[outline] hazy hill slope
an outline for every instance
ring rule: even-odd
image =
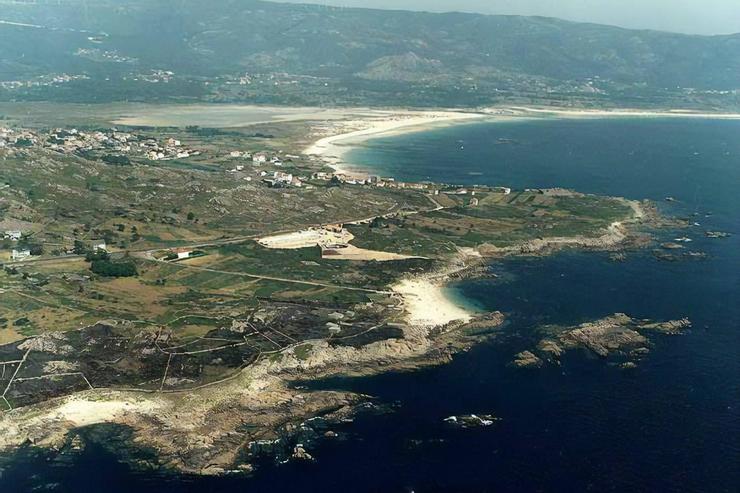
[[[367,91],[388,91],[381,83],[420,84],[441,92],[458,85],[474,86],[479,98],[500,91],[530,91],[535,87],[605,95],[693,88],[703,91],[732,91],[740,88],[740,35],[707,37],[624,29],[541,18],[385,11],[271,3],[254,0],[38,0],[32,3],[0,2],[0,20],[39,26],[34,27],[0,24],[0,80],[14,80],[56,72],[84,74],[94,77],[131,77],[153,70],[172,70],[178,77],[215,78],[249,74],[280,73],[326,78]]]

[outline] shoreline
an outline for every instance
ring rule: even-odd
[[[409,133],[426,131],[430,129],[470,122],[539,119],[548,114],[560,117],[586,118],[593,116],[600,118],[607,116],[625,117],[630,116],[660,116],[664,113],[638,113],[628,110],[603,111],[599,112],[536,109],[521,107],[488,108],[480,112],[390,112],[386,117],[337,122],[330,125],[330,131],[341,130],[337,133],[320,138],[302,152],[307,155],[319,157],[337,173],[349,175],[362,173],[361,169],[351,169],[352,165],[344,161],[343,156],[357,145],[370,139],[382,136],[404,135]],[[403,301],[404,319],[409,325],[431,328],[442,327],[454,322],[468,323],[475,318],[475,310],[468,304],[463,305],[448,292],[447,275],[432,276],[424,275],[405,279],[390,287]],[[613,247],[626,239],[626,229],[622,223],[613,223],[601,238],[577,238],[573,239],[551,238],[513,248],[517,251],[539,251],[555,246]],[[645,215],[639,204],[630,202],[634,215],[630,222],[638,219]],[[672,113],[678,118],[684,114]],[[527,112],[538,114],[533,116]],[[740,119],[740,114],[734,116]]]
[[[343,161],[344,155],[352,150],[354,146],[373,138],[420,132],[444,126],[496,118],[496,115],[490,115],[482,112],[449,110],[451,111],[407,111],[389,112],[376,118],[357,119],[341,122],[334,122],[329,131],[329,135],[320,138],[304,150],[302,154],[318,157],[323,160],[339,174],[350,174],[359,171],[351,169],[352,165]]]
[[[404,319],[409,325],[433,328],[443,327],[453,322],[469,323],[475,316],[471,309],[462,306],[447,292],[448,286],[443,283],[435,282],[427,277],[416,277],[402,280],[393,286],[392,290],[403,299]]]
[[[345,161],[344,156],[358,145],[374,138],[393,136],[426,131],[436,128],[480,121],[500,122],[505,121],[535,119],[544,119],[549,117],[575,119],[604,118],[678,118],[701,119],[740,120],[740,113],[701,112],[680,109],[648,110],[627,108],[595,109],[543,108],[521,106],[503,106],[474,109],[455,109],[432,111],[417,110],[379,111],[370,112],[365,116],[358,114],[352,119],[334,119],[325,121],[329,124],[328,135],[320,136],[310,145],[303,150],[303,154],[320,158],[337,173],[350,175],[368,172]]]
[[[678,109],[654,110],[647,110],[628,108],[596,109],[541,108],[521,106],[513,106],[504,108],[492,108],[488,111],[495,111],[508,110],[519,113],[523,116],[554,116],[564,118],[599,118],[614,117],[618,118],[633,117],[660,118],[683,118],[706,119],[735,120],[740,120],[740,113],[699,112],[690,110]]]

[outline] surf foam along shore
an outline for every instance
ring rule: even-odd
[[[404,111],[400,112],[375,113],[371,116],[359,119],[331,122],[323,133],[328,134],[315,142],[309,147],[304,150],[304,154],[318,156],[340,173],[349,172],[344,168],[349,164],[344,162],[344,155],[355,145],[374,137],[395,135],[427,130],[433,127],[483,119],[493,116],[475,112],[449,111]]]

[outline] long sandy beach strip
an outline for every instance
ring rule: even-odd
[[[365,118],[348,121],[338,122],[331,129],[337,133],[321,138],[305,150],[303,154],[323,157],[326,161],[334,166],[337,171],[341,171],[340,167],[344,154],[351,149],[351,145],[360,143],[370,138],[381,136],[386,136],[425,130],[438,126],[486,118],[490,118],[489,114],[446,111],[439,111],[437,112],[398,112],[384,114],[379,113],[377,118]]]

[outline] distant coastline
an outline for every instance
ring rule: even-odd
[[[698,112],[690,110],[680,109],[652,110],[646,110],[625,108],[603,109],[583,109],[549,108],[523,107],[515,106],[508,108],[515,112],[519,112],[524,116],[528,115],[533,116],[551,116],[577,118],[630,117],[671,118],[692,118],[707,119],[740,120],[740,113]]]
[[[573,119],[602,118],[686,118],[732,120],[740,120],[740,113],[724,113],[694,112],[689,110],[673,109],[654,111],[624,108],[604,109],[588,109],[542,108],[518,106],[485,108],[477,110],[417,111],[406,110],[390,111],[383,115],[373,114],[368,118],[361,118],[350,120],[338,120],[331,122],[327,135],[321,137],[304,150],[304,154],[321,158],[339,174],[351,174],[365,171],[346,161],[345,157],[354,147],[372,139],[425,131],[440,127],[479,122],[497,122],[517,120],[553,118]]]

